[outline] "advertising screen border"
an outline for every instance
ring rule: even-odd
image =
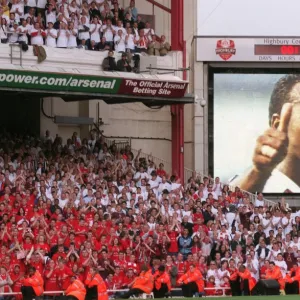
[[[246,68],[232,67],[227,66],[225,67],[215,67],[208,64],[208,116],[207,120],[208,136],[208,170],[209,174],[213,177],[219,175],[214,173],[214,75],[217,74],[300,74],[300,69],[292,68],[260,68],[254,67],[252,68],[248,66]],[[293,196],[291,195],[299,196],[300,193],[264,193],[264,195],[275,196]],[[250,191],[253,193],[261,191]]]

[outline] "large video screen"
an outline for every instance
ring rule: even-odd
[[[222,182],[237,184],[251,192],[263,191],[265,193],[300,193],[300,106],[297,102],[300,98],[300,75],[272,74],[256,74],[214,73],[214,90],[213,103],[214,121],[213,128],[214,152],[214,176],[219,176]],[[281,113],[282,103],[296,100],[294,105],[286,110],[284,120]],[[283,137],[282,132],[288,136],[288,145],[286,149],[279,140]],[[279,87],[278,82],[280,83],[280,95],[274,96],[273,90]],[[257,138],[264,134],[263,142],[258,145]],[[269,108],[271,99],[273,104],[270,113]],[[265,133],[269,128],[273,128],[271,132]],[[256,153],[254,158],[255,149],[259,149]],[[288,154],[284,154],[284,147]],[[286,125],[281,127],[280,123]]]

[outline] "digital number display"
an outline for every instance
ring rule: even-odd
[[[300,55],[300,44],[299,46],[293,45],[255,45],[254,54],[257,55],[283,55],[289,56],[296,55]]]

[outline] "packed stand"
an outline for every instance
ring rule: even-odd
[[[158,37],[155,33],[150,23],[139,15],[134,0],[130,1],[129,7],[121,8],[118,1],[112,0],[83,1],[79,0],[10,0],[0,0],[0,35],[1,43],[16,43],[41,46],[44,45],[54,48],[76,48],[100,51],[112,50],[118,53],[147,53],[150,55],[165,56],[170,50],[170,45],[166,40],[165,36]]]
[[[60,137],[53,138],[48,130],[41,139],[28,136],[13,136],[6,133],[0,136],[0,216],[1,220],[0,231],[1,248],[0,255],[0,292],[21,292],[31,296],[53,291],[64,291],[80,300],[94,292],[96,286],[103,300],[114,295],[113,290],[128,289],[125,293],[119,291],[115,296],[126,298],[136,294],[153,292],[155,297],[161,298],[170,295],[171,289],[180,289],[185,297],[197,295],[231,295],[250,294],[260,279],[272,278],[278,281],[282,292],[299,294],[300,266],[300,212],[286,207],[284,200],[272,208],[265,206],[262,194],[258,194],[255,203],[250,203],[249,198],[238,189],[232,192],[216,178],[194,176],[184,185],[176,175],[167,174],[162,163],[157,167],[150,156],[148,160],[139,156],[140,152],[135,158],[129,146],[119,150],[115,143],[108,147],[104,138],[91,131],[91,137],[82,139],[76,133],[64,143]]]

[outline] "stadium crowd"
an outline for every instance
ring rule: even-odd
[[[166,40],[165,36],[158,37],[155,33],[150,23],[139,15],[134,0],[131,0],[129,6],[125,8],[121,8],[118,1],[112,0],[83,1],[79,0],[14,0],[10,1],[4,0],[0,0],[0,35],[1,43],[17,43],[62,48],[77,48],[101,51],[111,50],[122,53],[148,53],[149,55],[164,56],[170,51],[170,45]]]
[[[103,136],[98,136],[96,131],[91,131],[90,137],[81,139],[76,132],[64,143],[59,136],[53,138],[48,130],[43,138],[2,133],[0,140],[0,292],[22,292],[25,299],[31,299],[45,291],[63,291],[79,300],[90,299],[97,292],[98,300],[107,300],[107,290],[130,289],[115,296],[127,298],[135,294],[154,292],[155,297],[168,296],[172,287],[182,288],[183,296],[190,297],[196,294],[217,295],[223,294],[221,288],[226,288],[226,295],[250,294],[259,279],[276,279],[282,292],[299,294],[300,266],[300,212],[287,206],[284,201],[272,207],[265,206],[262,194],[258,194],[255,203],[250,202],[248,196],[237,188],[233,192],[216,177],[215,179],[194,175],[184,185],[176,175],[165,172],[163,164],[156,166],[151,158],[140,157],[140,152],[134,157],[129,146],[119,150],[116,144],[107,145]]]

